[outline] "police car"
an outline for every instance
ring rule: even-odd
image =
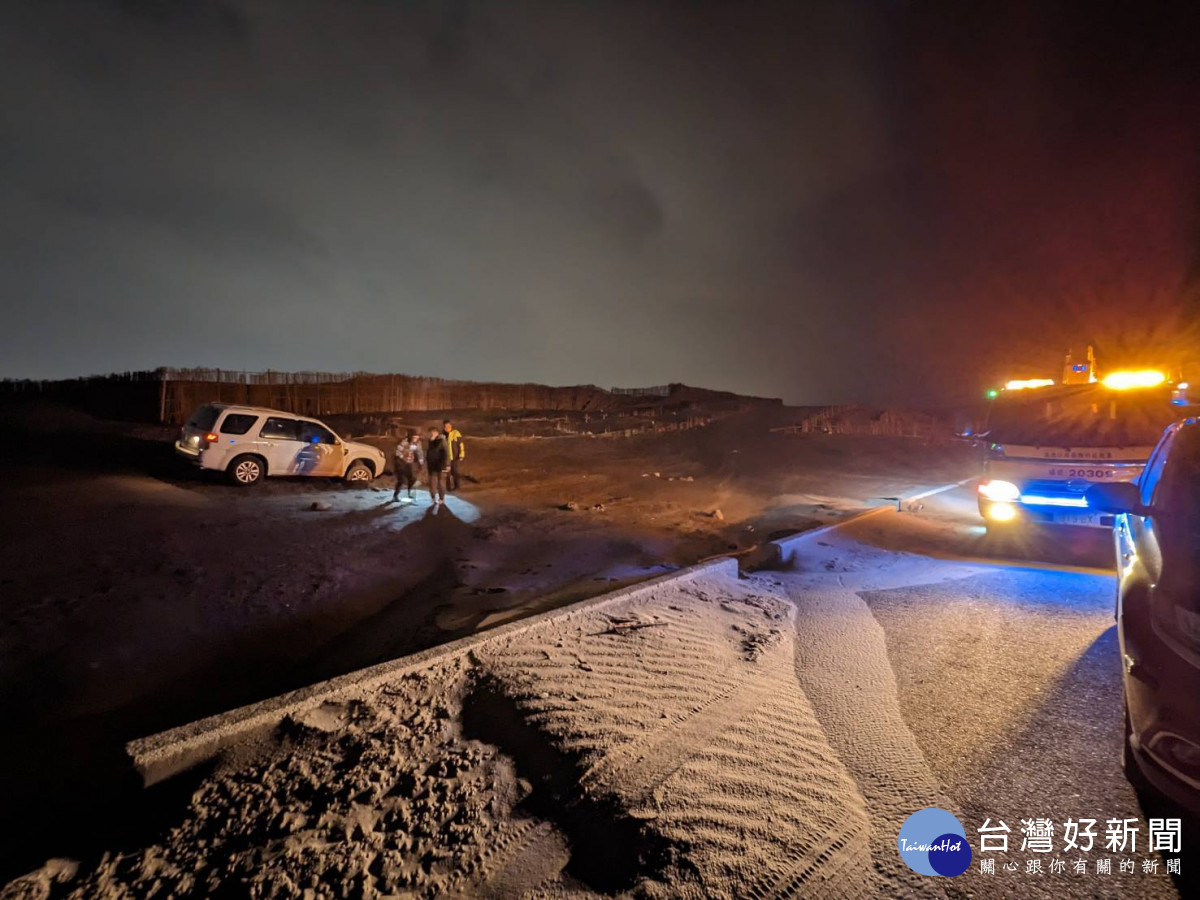
[[[978,486],[978,508],[989,527],[1007,529],[1025,523],[1110,527],[1113,516],[1088,506],[1087,490],[1095,484],[1132,483],[1139,478],[1158,438],[1173,416],[1170,403],[1171,387],[1164,374],[1158,371],[1114,372],[1100,380],[1088,369],[1081,373],[1069,365],[1063,383],[1046,380],[1009,382],[993,399],[985,427],[978,435],[988,441],[983,476]]]

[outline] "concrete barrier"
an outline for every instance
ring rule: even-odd
[[[624,588],[484,631],[423,651],[353,672],[249,705],[192,722],[167,731],[132,741],[125,748],[147,788],[210,759],[235,742],[269,731],[286,716],[295,715],[347,694],[367,690],[422,669],[432,664],[460,657],[488,642],[515,635],[548,621],[571,617],[630,599],[666,586],[702,575],[738,576],[737,560],[725,558],[698,564]]]
[[[972,477],[912,494],[899,496],[894,507],[890,501],[887,505],[864,510],[840,521],[796,534],[770,542],[771,550],[763,567],[789,568],[794,566],[800,550],[823,535],[869,517],[891,511],[895,513],[902,504],[919,500],[960,487],[976,479]]]

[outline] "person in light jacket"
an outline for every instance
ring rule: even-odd
[[[419,469],[424,467],[424,455],[416,430],[409,430],[404,438],[397,443],[394,454],[394,469],[396,481],[392,501],[399,501],[402,486],[406,488],[408,501],[412,500]]]

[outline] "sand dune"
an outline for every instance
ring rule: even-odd
[[[641,592],[621,602],[554,618],[515,635],[483,641],[471,655],[285,719],[272,733],[236,746],[202,779],[173,827],[137,848],[107,854],[95,865],[54,864],[8,885],[5,896],[59,896],[79,897],[188,894],[288,897],[363,896],[557,897],[629,895],[651,897],[859,897],[876,895],[866,804],[827,739],[795,677],[794,607],[774,594],[771,580],[706,576]]]

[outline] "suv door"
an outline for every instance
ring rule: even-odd
[[[1119,639],[1129,720],[1134,732],[1139,735],[1152,725],[1159,700],[1160,674],[1155,671],[1156,661],[1162,655],[1155,649],[1162,644],[1153,632],[1152,593],[1159,576],[1161,562],[1158,535],[1153,517],[1140,515],[1131,512],[1117,517],[1115,533],[1118,556],[1119,602]],[[1138,482],[1141,503],[1148,507],[1154,502],[1177,432],[1173,426],[1165,434],[1152,454]]]
[[[329,428],[318,422],[309,420],[298,420],[299,437],[303,447],[297,459],[297,474],[336,477],[341,475],[344,462],[344,454],[342,444]]]
[[[295,474],[296,464],[305,445],[300,441],[298,420],[288,417],[268,417],[263,423],[259,431],[258,444],[268,462],[268,473],[272,475],[286,475]]]
[[[1153,520],[1159,558],[1154,590],[1155,625],[1160,635],[1180,657],[1188,661],[1193,668],[1200,672],[1200,428],[1193,426],[1180,431],[1174,442],[1168,463],[1153,497]]]
[[[1170,748],[1200,743],[1196,712],[1200,690],[1200,428],[1187,426],[1177,429],[1164,440],[1159,466],[1147,468],[1142,500],[1151,509],[1148,516],[1129,516],[1135,537],[1140,582],[1130,585],[1124,604],[1121,634],[1131,723],[1140,743],[1179,772],[1189,768],[1181,759],[1200,752],[1194,748],[1181,756]],[[1193,763],[1193,777],[1200,777],[1200,767]]]

